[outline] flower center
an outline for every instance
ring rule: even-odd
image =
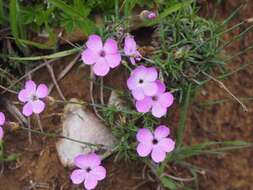
[[[155,145],[158,144],[158,140],[157,139],[153,139],[152,143]]]
[[[86,171],[87,173],[91,172],[91,168],[89,167],[85,169],[87,170]]]
[[[38,99],[38,98],[34,93],[31,97],[32,102],[33,101],[37,101]]]
[[[143,84],[144,82],[143,78],[142,80],[141,78],[139,81],[140,84]]]
[[[104,50],[102,50],[101,49],[100,54],[101,57],[105,57],[106,54]]]
[[[153,101],[157,101],[158,99],[158,97],[157,96],[153,96],[152,99]]]

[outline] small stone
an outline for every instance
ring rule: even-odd
[[[62,124],[63,128],[62,129],[62,133],[61,135],[66,137],[80,141],[89,143],[102,145],[109,149],[113,149],[114,145],[114,138],[110,129],[103,124],[94,114],[89,111],[83,109],[82,105],[74,103],[70,103],[65,106],[63,119]],[[82,154],[87,154],[93,151],[98,150],[98,147],[92,146],[92,147],[76,142],[63,138],[56,143],[57,150],[60,160],[65,167],[69,166],[70,167],[74,165],[74,159],[77,155]],[[75,99],[71,99],[70,102],[79,102]]]

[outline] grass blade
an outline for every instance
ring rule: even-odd
[[[179,127],[177,131],[177,139],[176,141],[177,147],[180,147],[182,144],[184,136],[186,120],[187,112],[189,105],[191,95],[192,85],[190,84],[187,89],[186,93],[186,97],[185,97],[183,105],[181,106],[180,115]]]
[[[59,58],[64,57],[78,52],[82,49],[80,48],[74,48],[69,50],[58,52],[53,54],[41,56],[29,57],[9,57],[9,59],[19,61],[28,61],[45,60]]]

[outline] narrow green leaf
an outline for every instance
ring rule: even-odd
[[[49,2],[53,4],[55,6],[63,11],[67,14],[71,16],[78,17],[82,17],[82,14],[81,14],[72,7],[64,2],[65,1],[59,0],[49,0]]]
[[[50,47],[47,45],[31,41],[22,39],[10,38],[9,39],[17,40],[23,44],[35,47],[39,49],[54,49],[54,47]]]
[[[177,147],[180,147],[182,144],[184,136],[186,119],[188,109],[190,100],[191,92],[192,88],[191,83],[187,88],[186,93],[186,97],[184,99],[183,105],[180,106],[180,115],[179,126],[177,132]]]
[[[166,176],[165,176],[160,179],[162,183],[164,186],[165,187],[170,189],[171,190],[177,190],[177,186],[175,182],[173,180]]]
[[[4,13],[4,9],[3,0],[0,0],[0,24],[1,26],[4,22],[5,18]]]
[[[9,59],[19,61],[30,61],[41,60],[45,60],[59,58],[67,56],[78,52],[81,51],[81,48],[74,48],[69,50],[58,52],[53,54],[41,56],[29,57],[9,57]]]
[[[10,0],[9,5],[9,7],[10,17],[9,17],[11,29],[12,34],[17,40],[19,37],[19,30],[17,18],[17,13],[19,8],[18,5],[18,1],[16,0]]]

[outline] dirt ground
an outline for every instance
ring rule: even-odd
[[[82,189],[82,187],[73,186],[70,182],[69,178],[70,170],[61,165],[57,156],[55,146],[55,140],[44,137],[32,135],[33,145],[29,144],[26,132],[19,130],[14,131],[8,131],[5,137],[6,147],[7,153],[16,153],[20,154],[16,163],[4,164],[4,172],[0,177],[0,190],[20,190],[39,189],[62,190],[75,190]],[[238,103],[231,99],[229,95],[214,82],[210,82],[200,91],[196,99],[191,106],[187,121],[187,132],[185,138],[185,143],[190,144],[195,144],[209,140],[219,141],[230,140],[244,140],[249,142],[253,142],[253,106],[253,102],[245,102],[249,111],[245,113]],[[194,157],[190,162],[206,170],[205,174],[200,174],[200,190],[253,190],[253,149],[244,149],[246,150],[235,151],[219,157],[203,156]],[[112,158],[104,162],[108,172],[107,178],[98,185],[97,189],[106,190],[156,190],[156,184],[151,182],[147,183],[142,178],[143,165],[140,163],[128,163],[121,161],[115,163]],[[89,69],[81,67],[73,69],[60,83],[61,88],[66,98],[77,97],[89,101],[89,82],[84,78],[89,76]],[[235,74],[228,78],[224,83],[237,97],[252,97],[253,93],[253,85],[252,81],[253,71],[253,64],[246,69]],[[61,126],[59,113],[62,113],[62,106],[56,105],[47,108],[46,112],[42,114],[42,119],[44,130],[51,132],[55,132],[60,130]],[[224,19],[234,10],[239,6],[242,1],[236,0],[226,0],[219,8],[217,14],[220,20]],[[228,53],[232,54],[244,49],[253,42],[253,33],[251,33],[238,42],[227,48]],[[116,87],[125,86],[121,79],[125,73],[119,68],[114,71],[105,79],[105,83]],[[247,18],[253,17],[253,1],[248,1],[247,5],[240,12],[232,24],[237,23]],[[232,70],[248,62],[252,62],[253,58],[253,53],[249,53],[235,59],[229,63],[227,68]],[[222,104],[218,104],[199,109],[199,103],[208,100],[219,100],[219,99],[229,98],[232,100]],[[202,0],[204,16],[208,17],[212,16],[214,8],[213,4]],[[55,73],[60,72],[64,67],[74,57],[69,57],[54,64]],[[34,79],[45,82],[51,82],[46,70],[44,70],[34,75]],[[173,129],[177,128],[178,120],[178,113],[174,113],[173,120],[168,121]],[[227,39],[245,29],[241,28],[233,33],[226,35],[225,38]],[[60,98],[55,90],[51,96]],[[137,188],[142,182],[143,185]],[[119,81],[115,85],[114,81]],[[119,80],[115,80],[116,76]]]

